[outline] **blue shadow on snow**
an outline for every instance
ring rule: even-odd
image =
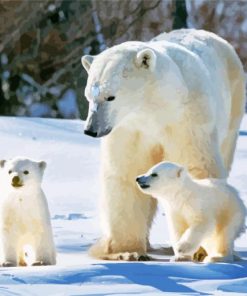
[[[222,280],[242,278],[246,278],[247,274],[247,266],[246,261],[241,261],[236,264],[210,264],[206,265],[198,264],[190,264],[184,263],[180,264],[162,263],[114,263],[92,264],[90,268],[78,267],[57,270],[55,269],[45,273],[41,270],[25,274],[17,272],[11,275],[11,270],[8,270],[8,273],[1,275],[8,277],[17,284],[73,284],[93,283],[102,284],[102,282],[108,282],[111,284],[136,284],[151,287],[163,292],[176,292],[193,294],[198,292],[182,284],[200,280]],[[202,295],[211,295],[206,293],[199,293]]]

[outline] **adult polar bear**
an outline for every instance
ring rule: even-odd
[[[166,34],[162,34],[150,42],[126,42],[108,49],[94,57],[89,55],[82,57],[82,63],[88,73],[88,78],[85,94],[90,104],[88,117],[85,126],[85,134],[96,137],[107,136],[102,139],[101,173],[102,181],[102,201],[101,208],[103,232],[103,238],[91,249],[91,253],[98,258],[122,260],[137,260],[147,253],[149,231],[156,209],[155,201],[142,196],[135,183],[135,178],[160,161],[165,160],[179,163],[187,167],[189,171],[195,178],[218,177],[227,177],[232,163],[240,122],[244,114],[245,94],[245,79],[242,65],[232,46],[215,34],[200,30],[179,30]]]

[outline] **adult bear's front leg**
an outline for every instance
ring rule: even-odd
[[[145,259],[146,251],[146,240],[148,232],[148,219],[151,208],[155,206],[155,201],[147,196],[143,196],[136,187],[135,182],[124,180],[121,176],[111,175],[104,176],[101,210],[101,224],[104,236],[97,245],[91,249],[91,254],[102,259],[115,260],[139,260],[141,257]]]
[[[151,158],[147,156],[143,150],[144,146],[140,144],[140,138],[134,133],[127,133],[123,134],[118,132],[121,136],[110,135],[102,142],[101,193],[101,225],[103,232],[103,238],[95,245],[91,248],[90,253],[95,257],[108,260],[146,260],[146,247],[150,224],[150,213],[154,212],[154,208],[156,208],[156,201],[150,197],[141,193],[137,187],[135,180],[137,175],[142,173],[153,164]]]

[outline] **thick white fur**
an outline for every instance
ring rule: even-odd
[[[226,177],[231,167],[239,126],[244,113],[245,95],[245,79],[242,65],[233,48],[225,41],[212,33],[196,30],[180,30],[158,36],[158,40],[147,42],[126,42],[108,49],[95,57],[87,58],[88,80],[85,93],[90,103],[108,106],[104,120],[112,129],[111,133],[102,139],[101,154],[101,166],[102,200],[101,207],[103,238],[91,250],[92,255],[106,259],[116,259],[123,252],[136,252],[140,255],[146,253],[149,230],[157,207],[154,199],[145,199],[135,185],[135,177],[162,160],[174,161],[183,164],[193,176],[200,179],[210,177]],[[148,48],[148,65],[141,66],[138,53]],[[92,97],[91,89],[96,82],[99,86],[100,94],[96,99]],[[104,102],[104,98],[112,95],[117,98],[111,102]],[[155,53],[155,62],[151,60]]]
[[[25,265],[24,249],[25,245],[30,245],[34,253],[29,255],[33,255],[34,262],[30,262],[37,265],[52,265],[56,263],[56,253],[53,239],[48,206],[45,195],[41,188],[41,183],[44,169],[45,169],[45,162],[37,162],[24,158],[17,158],[10,160],[1,162],[0,173],[1,190],[0,191],[0,244],[1,264],[4,266],[12,266]],[[14,176],[19,176],[22,187],[12,187],[12,180]],[[28,174],[24,174],[24,171],[28,171]]]
[[[192,260],[194,253],[202,246],[206,251],[208,255],[203,262],[232,262],[234,259],[234,241],[245,229],[245,225],[246,209],[236,190],[223,179],[205,179],[199,180],[193,179],[183,167],[174,163],[167,162],[163,162],[150,169],[148,173],[141,177],[142,183],[151,187],[140,189],[145,193],[150,194],[158,199],[163,205],[165,209],[174,250],[175,252],[175,261]]]

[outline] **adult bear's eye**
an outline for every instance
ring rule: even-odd
[[[26,175],[30,174],[29,173],[29,171],[25,170],[23,173]]]
[[[8,173],[11,174],[12,172],[10,169]]]
[[[151,176],[153,177],[157,177],[159,175],[156,173],[152,173]]]
[[[104,99],[107,101],[111,101],[115,100],[115,96],[110,96]]]

